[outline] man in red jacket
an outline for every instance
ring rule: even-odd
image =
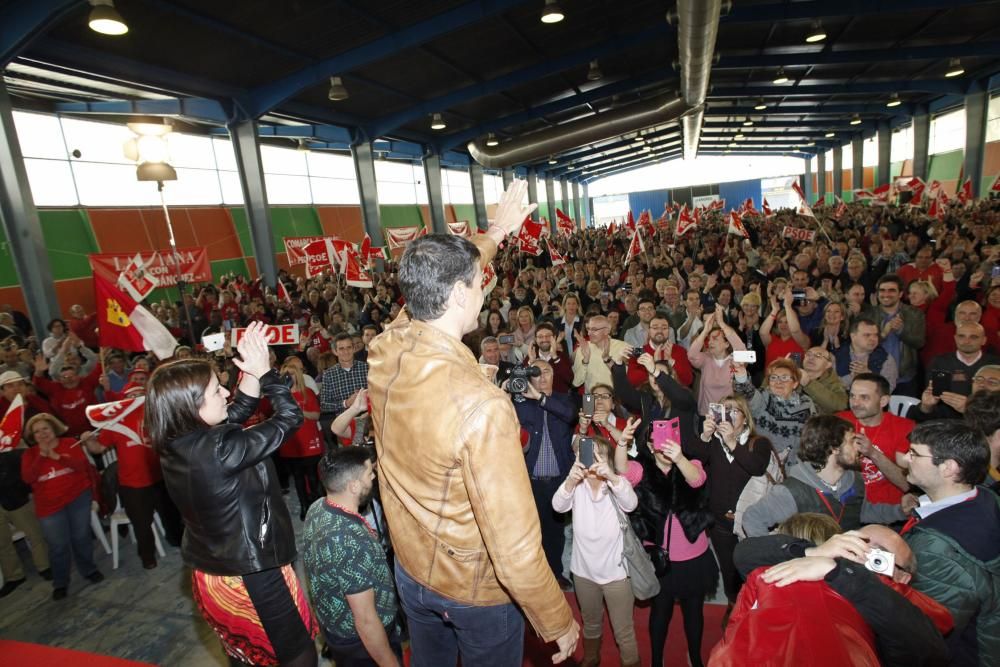
[[[59,372],[58,382],[46,377],[48,363],[41,354],[35,358],[35,373],[33,379],[34,386],[45,393],[55,414],[67,427],[66,436],[76,437],[90,428],[85,412],[87,406],[97,402],[95,391],[98,385],[102,370],[99,364],[85,377],[80,377],[77,368],[65,365]]]
[[[693,381],[693,371],[686,350],[681,346],[671,342],[672,336],[670,324],[666,317],[657,314],[649,323],[649,340],[642,349],[653,357],[654,361],[666,361],[670,363],[676,373],[678,382],[685,387],[690,387]],[[627,374],[629,381],[633,386],[638,387],[647,381],[648,373],[637,361],[639,355],[633,355],[628,362]]]
[[[82,305],[76,304],[70,307],[70,316],[68,323],[70,330],[82,341],[84,345],[94,350],[98,349],[100,345],[98,337],[97,324],[97,312],[87,315]]]

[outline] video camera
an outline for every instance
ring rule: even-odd
[[[530,366],[526,367],[518,366],[511,370],[506,386],[506,391],[512,395],[512,399],[516,404],[526,400],[524,394],[528,388],[529,379],[533,377],[539,377],[541,374],[541,369],[536,366]]]

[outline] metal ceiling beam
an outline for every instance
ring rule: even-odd
[[[676,148],[665,152],[642,154],[628,158],[593,161],[583,165],[579,165],[561,174],[563,176],[570,178],[576,178],[584,172],[591,173],[595,171],[599,171],[605,168],[624,166],[640,163],[653,159],[671,156],[682,156],[683,148]]]
[[[553,101],[535,106],[527,111],[519,112],[491,120],[474,127],[442,137],[437,143],[439,148],[448,149],[464,145],[469,141],[484,136],[490,132],[497,132],[510,127],[541,118],[548,115],[577,107],[618,94],[627,93],[658,83],[668,84],[675,83],[675,79],[665,79],[666,69],[659,66],[640,76],[621,80],[591,89],[579,95],[569,95]]]
[[[709,109],[706,113],[707,117],[730,115],[744,117],[748,115],[753,116],[782,116],[786,115],[807,116],[870,114],[884,115],[893,114],[900,114],[911,115],[916,105],[904,103],[900,106],[890,110],[884,104],[870,103],[841,103],[827,104],[820,102],[806,106],[802,104],[802,100],[791,100],[789,104],[782,104],[778,106],[769,106],[766,110],[760,111],[755,110],[752,105],[724,107],[722,101],[717,99],[713,100],[710,93]],[[739,99],[745,99],[747,95],[739,95]]]
[[[709,91],[709,100],[715,97],[753,97],[818,95],[823,96],[829,95],[874,94],[904,93],[908,92],[935,93],[943,95],[954,94],[959,95],[964,93],[968,83],[960,79],[950,80],[887,81],[841,84],[820,84],[789,86],[785,84],[767,84],[759,83],[742,88],[719,86]]]
[[[662,153],[666,151],[672,151],[682,146],[682,141],[679,137],[670,141],[663,142],[657,145],[655,149],[648,151],[637,149],[622,151],[613,155],[602,154],[594,155],[584,160],[577,160],[572,163],[565,164],[549,169],[548,173],[560,176],[587,168],[592,165],[614,160],[627,160],[645,156],[654,153]]]
[[[205,98],[172,98],[170,99],[148,100],[144,99],[132,100],[117,100],[90,102],[69,102],[57,103],[53,106],[58,113],[105,115],[123,115],[166,116],[178,118],[196,123],[206,123],[220,125],[225,125],[230,115],[219,101]]]
[[[33,0],[29,2],[7,2],[0,13],[0,70],[2,70],[34,40],[45,33],[48,27],[56,23],[66,16],[88,6],[81,0]]]
[[[251,90],[246,100],[246,113],[252,117],[258,117],[280,106],[301,91],[334,75],[340,75],[379,61],[387,57],[487,19],[525,3],[528,0],[473,0],[455,8],[394,32],[332,57],[316,62],[280,79]]]
[[[772,22],[832,17],[846,17],[877,14],[906,13],[923,10],[949,9],[973,5],[998,4],[994,2],[983,2],[975,0],[843,0],[836,3],[822,1],[800,2],[781,2],[763,5],[759,4],[747,5],[736,3],[731,12],[721,18],[723,25],[758,22]]]
[[[569,162],[578,160],[588,156],[601,154],[636,146],[634,138],[617,140],[612,143],[585,146],[578,150],[561,154],[556,157],[562,167]],[[669,127],[657,132],[652,132],[642,136],[648,141],[680,138],[679,127]],[[541,171],[550,171],[546,161],[530,165]]]
[[[664,22],[631,35],[626,35],[607,40],[595,46],[573,52],[554,59],[544,59],[539,63],[481,83],[474,84],[420,103],[403,111],[378,118],[366,128],[370,136],[381,136],[412,121],[436,112],[443,112],[453,107],[516,87],[522,84],[549,76],[609,54],[623,51],[627,48],[666,37],[670,30]]]
[[[953,57],[1000,57],[1000,41],[992,41],[938,46],[926,46],[891,49],[842,51],[820,51],[805,53],[758,55],[723,55],[713,66],[713,71],[824,65],[913,61],[922,60],[946,60]]]

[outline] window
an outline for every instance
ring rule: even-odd
[[[877,135],[863,141],[863,166],[878,166],[878,144]]]
[[[930,122],[929,154],[934,154],[963,149],[965,144],[965,137],[966,125],[964,108],[936,116]]]
[[[1000,96],[995,96],[990,98],[988,106],[986,139],[986,142],[1000,141]]]
[[[468,172],[454,169],[442,169],[442,194],[443,202],[447,204],[473,204],[473,197],[471,179]]]
[[[913,127],[911,125],[899,129],[893,132],[891,140],[891,153],[890,162],[902,162],[913,157]]]

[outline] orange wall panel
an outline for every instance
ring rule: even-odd
[[[984,164],[983,171],[983,176],[991,176],[1000,173],[1000,141],[989,142],[985,146]]]
[[[18,286],[0,288],[0,304],[10,304],[14,310],[19,310],[27,315],[27,306],[22,289]]]
[[[99,247],[102,253],[125,253],[140,250],[150,250],[155,249],[137,209],[88,209],[87,213]]]
[[[210,261],[238,258],[242,256],[242,252],[236,230],[228,209],[224,208],[187,208],[185,212],[192,227],[196,239],[195,246],[205,246]]]
[[[75,304],[81,304],[88,313],[93,312],[95,307],[93,281],[89,278],[56,281],[54,285],[61,312],[68,315],[70,307]]]
[[[316,209],[324,234],[333,235],[351,242],[360,244],[364,237],[364,230],[360,206],[323,206]]]
[[[875,186],[875,167],[863,167],[863,187],[867,189],[874,188]]]
[[[458,221],[456,215],[453,205],[449,204],[444,204],[444,210],[445,218],[447,223],[454,223]]]
[[[844,169],[842,172],[842,187],[844,191],[848,191],[853,189],[853,169]]]

